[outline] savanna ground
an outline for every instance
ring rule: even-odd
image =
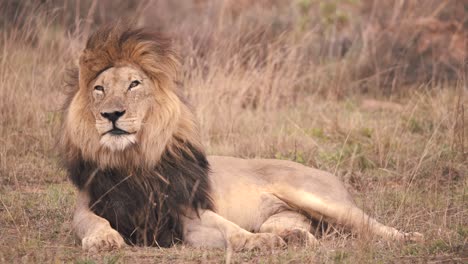
[[[3,0],[0,6],[0,262],[151,263],[217,263],[229,260],[234,263],[460,263],[468,261],[468,185],[466,95],[466,42],[468,29],[466,1],[401,0],[258,1],[170,0],[148,1],[35,1]],[[251,158],[258,157],[288,159],[335,173],[344,181],[360,207],[383,223],[405,230],[424,233],[426,240],[418,244],[387,243],[368,236],[358,236],[339,229],[332,229],[325,233],[318,248],[292,248],[270,252],[233,253],[222,250],[202,250],[178,246],[169,249],[133,248],[97,255],[83,253],[70,228],[75,192],[60,164],[56,143],[60,131],[61,105],[66,78],[66,69],[73,66],[88,34],[98,25],[124,16],[138,23],[159,28],[171,36],[183,62],[179,84],[196,110],[208,153]]]

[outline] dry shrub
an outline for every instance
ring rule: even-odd
[[[447,81],[453,83],[464,75],[466,62],[467,19],[463,11],[466,7],[462,0],[436,1],[405,0],[401,1],[391,0],[387,1],[379,0],[348,1],[344,0],[322,1],[305,0],[299,1],[219,1],[199,0],[194,2],[194,7],[185,9],[184,17],[178,15],[173,0],[171,9],[159,8],[158,16],[164,25],[168,13],[174,17],[164,27],[169,28],[176,24],[182,51],[190,50],[195,52],[188,57],[191,62],[201,59],[206,69],[206,58],[212,55],[218,60],[216,65],[232,62],[232,58],[241,60],[235,67],[246,66],[247,70],[260,69],[268,64],[267,58],[274,56],[276,61],[285,61],[284,53],[295,53],[301,70],[295,76],[301,76],[305,81],[289,89],[305,88],[311,92],[320,92],[338,97],[358,91],[386,94],[399,93],[431,82],[434,87],[438,83]],[[277,74],[282,74],[279,66]],[[193,23],[194,19],[201,23]],[[183,31],[178,28],[182,24]],[[183,21],[189,21],[185,26]]]
[[[461,0],[437,1],[423,1],[417,0],[391,1],[366,0],[361,7],[362,14],[366,22],[363,26],[362,38],[363,46],[363,51],[360,58],[360,66],[357,70],[357,79],[366,79],[366,88],[379,87],[387,93],[397,90],[408,89],[408,85],[420,84],[431,82],[435,83],[448,81],[454,83],[465,74],[465,68],[467,56],[468,20],[463,11],[467,9],[466,1]]]

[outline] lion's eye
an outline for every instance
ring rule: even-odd
[[[104,87],[99,85],[98,85],[94,87],[94,91],[95,90],[103,92],[104,91]]]
[[[140,83],[141,85],[141,82],[137,80],[134,80],[134,82],[133,80],[129,86],[129,89],[133,88],[139,85]]]

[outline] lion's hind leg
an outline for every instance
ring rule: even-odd
[[[307,246],[314,246],[318,245],[317,239],[310,233],[311,225],[311,221],[304,215],[294,211],[290,210],[286,210],[275,214],[269,217],[260,227],[259,232],[264,233],[273,233],[279,236],[288,244]]]
[[[396,229],[396,228],[382,224],[375,219],[366,214],[359,208],[353,205],[347,208],[341,208],[337,207],[337,211],[335,219],[340,223],[350,227],[356,231],[365,232],[369,232],[372,234],[379,236],[388,240],[392,240],[408,242],[419,242],[423,240],[424,236],[417,232],[404,232]]]
[[[379,222],[365,213],[360,209],[350,200],[345,196],[336,198],[331,196],[317,195],[303,190],[299,190],[292,188],[283,188],[277,188],[276,196],[286,203],[302,209],[309,215],[317,219],[323,218],[324,220],[333,224],[339,224],[358,232],[362,233],[367,232],[374,234],[388,240],[407,241],[412,241],[417,242],[423,240],[423,235],[416,232],[403,232]]]

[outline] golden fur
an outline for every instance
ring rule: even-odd
[[[376,221],[357,208],[343,185],[334,175],[288,161],[270,160],[246,160],[229,157],[205,157],[194,116],[176,93],[174,83],[179,63],[167,40],[155,33],[120,26],[101,28],[90,38],[80,58],[79,76],[73,77],[71,97],[67,104],[62,139],[65,162],[72,180],[79,190],[73,226],[85,250],[106,250],[125,246],[124,241],[131,244],[169,246],[181,239],[191,246],[214,247],[229,247],[235,250],[276,247],[297,241],[312,246],[319,243],[311,232],[316,221],[325,221],[343,225],[359,231],[367,230],[384,238],[401,240],[421,238],[420,233],[404,233]]]

